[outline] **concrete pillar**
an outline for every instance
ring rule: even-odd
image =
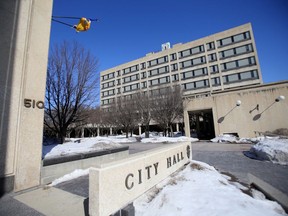
[[[185,110],[184,113],[184,119],[185,131],[185,135],[188,137],[192,136],[190,134],[190,128],[189,115],[187,110]]]
[[[83,126],[81,129],[81,138],[84,138],[85,134],[85,128]]]
[[[176,123],[176,130],[178,133],[179,129],[179,123]]]
[[[97,136],[100,136],[100,128],[98,126],[97,131]]]
[[[49,42],[52,10],[52,0],[39,1],[31,0],[2,0],[0,3],[0,25],[2,28],[1,32],[0,51],[0,147],[0,194],[8,184],[8,190],[18,191],[40,185],[40,175],[43,131],[44,103]]]
[[[113,135],[113,131],[111,127],[110,128],[110,135]]]
[[[141,128],[141,125],[137,126],[139,127],[139,137],[142,133]]]

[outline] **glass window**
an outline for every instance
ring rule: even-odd
[[[214,42],[209,42],[211,43],[207,43],[206,46],[207,50],[210,50],[215,49],[215,45]]]
[[[213,65],[209,67],[210,72],[213,73],[218,72],[219,71],[218,66],[219,65]]]
[[[176,53],[172,53],[174,54],[170,54],[170,60],[172,61],[177,59]]]
[[[171,65],[171,70],[173,71],[178,70],[178,64],[176,63]]]
[[[189,83],[184,84],[184,89],[188,90],[189,89],[194,89],[195,87],[195,83],[193,82]]]

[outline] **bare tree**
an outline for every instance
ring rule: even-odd
[[[172,136],[173,132],[172,123],[177,119],[182,118],[183,114],[183,106],[182,95],[182,91],[180,86],[173,86],[175,87],[171,87],[160,89],[158,96],[154,98],[153,113],[153,118],[159,125],[159,126],[163,128],[166,135],[166,131],[170,130],[170,136]]]
[[[137,93],[135,99],[136,109],[140,116],[140,122],[142,126],[143,124],[145,131],[145,138],[149,138],[149,127],[152,117],[152,112],[154,103],[153,98],[152,96],[147,93],[149,92],[143,92],[141,91]]]
[[[47,74],[46,87],[45,117],[44,124],[50,129],[56,132],[63,143],[67,132],[72,124],[77,125],[86,124],[87,116],[84,110],[92,106],[97,97],[98,91],[96,90],[99,77],[97,73],[97,68],[98,62],[91,54],[76,42],[72,43],[64,42],[60,46],[55,45],[52,50],[49,57]]]
[[[138,124],[139,120],[139,112],[137,112],[136,107],[135,100],[129,99],[124,99],[123,97],[117,99],[117,103],[115,103],[114,109],[113,113],[114,113],[113,117],[114,119],[115,125],[119,125],[122,127],[126,134],[127,139],[130,131],[132,135],[132,132],[136,125]]]

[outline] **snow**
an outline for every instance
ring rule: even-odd
[[[70,142],[67,142],[63,144],[57,144],[53,145],[43,146],[42,155],[43,158],[50,158],[54,157],[65,156],[77,153],[85,153],[95,151],[105,150],[123,146],[122,145],[118,143],[129,142],[134,142],[130,139],[128,139],[121,137],[122,138],[116,137],[96,137],[94,138],[87,138],[71,139]],[[80,141],[78,144],[77,140]]]
[[[164,143],[181,142],[188,141],[193,142],[200,141],[196,138],[190,138],[185,136],[182,136],[178,137],[156,137],[148,138],[144,138],[140,141],[143,143]]]
[[[288,139],[280,139],[276,137],[277,138],[266,138],[260,141],[256,144],[251,147],[250,152],[257,159],[262,160],[266,160],[271,161],[278,164],[284,165],[288,165]]]
[[[137,216],[172,216],[179,215],[184,216],[188,215],[203,216],[211,215],[240,216],[247,215],[260,216],[267,215],[272,216],[283,215],[287,215],[279,204],[268,200],[263,197],[264,195],[255,190],[251,193],[256,195],[254,198],[244,193],[236,186],[228,181],[226,177],[217,172],[214,168],[204,163],[196,161],[192,161],[185,169],[165,180],[134,201],[134,204]]]
[[[127,143],[136,142],[136,135],[128,138],[124,135],[119,135],[117,136],[99,137],[89,138],[77,138],[69,139],[69,141],[62,144],[46,145],[43,146],[42,154],[42,158],[50,158],[70,155],[72,154],[83,153],[111,149],[117,147],[122,147],[121,143]],[[186,136],[178,137],[164,137],[154,136],[151,138],[145,138],[140,141],[146,143],[166,143],[179,142],[188,141],[195,142],[199,139],[184,137]]]
[[[89,168],[84,170],[82,169],[77,169],[75,170],[71,173],[65,175],[53,181],[48,185],[50,186],[54,186],[61,183],[72,180],[73,179],[77,178],[81,176],[84,176],[89,174],[89,169],[91,168]]]
[[[211,142],[218,143],[226,142],[231,143],[253,143],[257,142],[262,139],[263,139],[263,137],[253,138],[239,138],[231,134],[220,134],[220,135],[210,140]]]

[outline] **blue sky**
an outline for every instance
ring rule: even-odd
[[[76,33],[73,29],[52,21],[50,43],[50,47],[65,40],[70,41],[76,40],[86,48],[90,50],[99,61],[99,72],[106,69],[143,57],[147,53],[160,50],[163,43],[168,42],[172,45],[178,43],[185,43],[250,22],[251,22],[254,33],[258,55],[264,83],[279,81],[288,79],[288,0],[239,0],[235,1],[229,0],[179,0],[175,1],[169,0],[147,0],[143,1],[129,0],[87,0],[83,1],[75,0],[54,0],[53,7],[53,16],[73,16],[80,17],[99,18],[100,22],[92,22],[91,28],[88,32]],[[72,24],[76,24],[78,20],[64,20]]]

